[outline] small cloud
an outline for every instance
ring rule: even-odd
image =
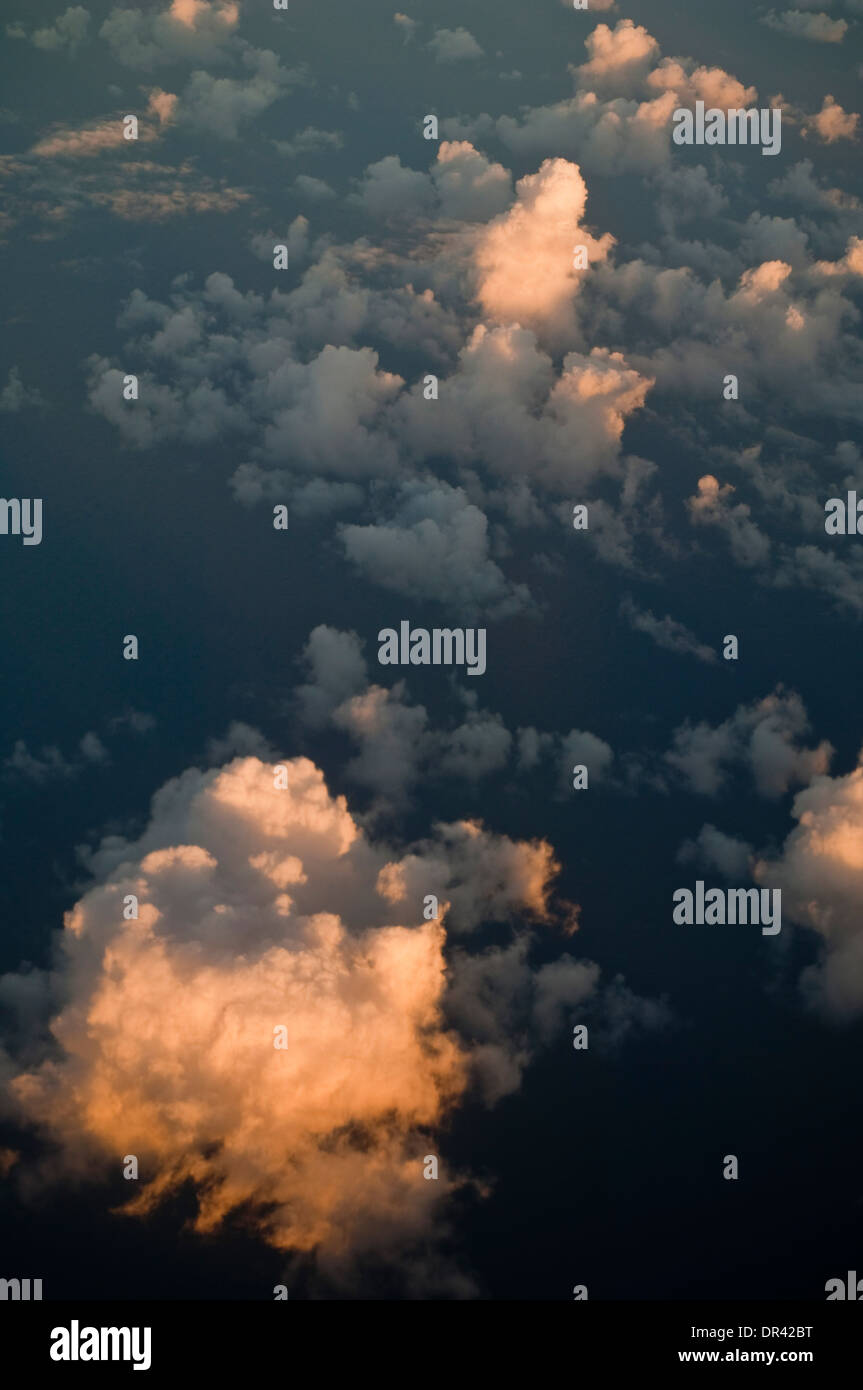
[[[456,62],[482,57],[484,51],[470,32],[461,26],[454,30],[448,29],[437,29],[427,47],[433,52],[438,63]]]
[[[7,413],[16,413],[28,407],[44,407],[46,403],[38,390],[26,388],[23,383],[18,366],[11,366],[6,384],[0,392],[0,412]]]
[[[415,34],[417,27],[417,22],[405,14],[396,11],[393,17],[395,24],[403,34],[406,43],[412,40]]]
[[[28,34],[21,24],[11,24],[6,26],[6,35],[11,38],[29,41],[37,48],[46,51],[60,51],[65,49],[73,54],[85,39],[90,17],[89,12],[83,6],[74,6],[68,8],[52,25],[32,31]]]
[[[844,138],[851,139],[855,137],[860,119],[859,114],[845,111],[832,95],[828,94],[824,98],[821,110],[803,121],[803,134],[815,133],[820,139],[829,144]]]
[[[642,611],[637,608],[631,599],[627,596],[620,605],[620,614],[626,618],[634,630],[644,633],[660,648],[680,654],[691,655],[708,664],[716,661],[717,655],[714,649],[698,641],[695,635],[684,625],[668,615],[658,620],[651,610]]]
[[[762,18],[761,23],[775,31],[814,42],[831,43],[842,43],[849,26],[844,19],[833,20],[825,12],[809,13],[793,10],[778,14],[772,9]]]
[[[332,187],[323,180],[311,176],[299,175],[294,182],[294,189],[300,196],[313,201],[325,201],[335,198],[336,194]]]

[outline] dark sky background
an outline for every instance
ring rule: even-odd
[[[89,403],[87,358],[96,353],[128,372],[137,369],[118,315],[134,288],[164,303],[178,274],[196,291],[214,270],[265,296],[277,278],[249,240],[307,215],[314,236],[392,246],[410,239],[348,200],[367,166],[389,155],[425,171],[436,152],[420,135],[422,116],[497,116],[567,98],[591,27],[627,18],[647,27],[663,53],[719,67],[809,113],[830,93],[849,112],[858,104],[863,15],[833,4],[851,25],[842,43],[816,43],[776,33],[745,0],[695,7],[676,0],[626,0],[602,15],[574,15],[556,1],[409,5],[418,32],[407,44],[386,3],[292,0],[288,16],[245,0],[238,33],[309,74],[227,140],[179,123],[151,156],[249,193],[234,211],[128,221],[88,202],[76,182],[123,156],[44,160],[34,173],[5,172],[12,212],[1,249],[5,307],[0,386],[13,366],[41,402],[0,414],[3,494],[44,498],[44,541],[37,548],[0,536],[4,678],[0,686],[1,970],[47,969],[62,917],[90,883],[78,850],[111,833],[140,834],[155,790],[190,766],[207,766],[206,746],[237,719],[256,728],[285,758],[308,752],[357,815],[370,809],[372,791],[351,781],[345,735],[301,728],[293,701],[303,646],[318,623],[359,634],[375,681],[392,686],[404,673],[376,667],[376,631],[405,617],[428,627],[471,620],[455,605],[388,591],[355,571],[338,542],[339,511],[272,530],[269,506],[239,506],[228,483],[255,443],[226,437],[196,447],[176,438],[137,450]],[[645,775],[559,796],[554,768],[522,777],[513,763],[477,781],[426,777],[383,824],[393,840],[407,845],[438,821],[477,816],[499,834],[548,838],[562,864],[560,892],[582,906],[577,937],[540,939],[540,964],[571,950],[646,998],[667,1000],[669,1023],[610,1048],[573,1054],[568,1029],[534,1056],[519,1089],[490,1108],[469,1098],[446,1123],[438,1143],[450,1162],[490,1181],[491,1195],[454,1200],[446,1243],[486,1299],[566,1300],[579,1282],[597,1299],[822,1298],[825,1280],[860,1265],[863,1207],[859,1086],[863,1025],[809,1010],[797,982],[824,946],[816,932],[786,917],[778,939],[749,928],[678,928],[671,923],[671,892],[712,872],[675,859],[705,822],[776,855],[793,826],[792,793],[764,799],[740,765],[716,799],[674,782],[660,792]],[[860,362],[848,362],[848,418],[837,419],[817,390],[795,409],[758,386],[731,417],[697,394],[654,389],[627,422],[622,451],[657,463],[669,551],[628,572],[579,542],[562,513],[582,492],[539,498],[546,524],[511,528],[502,569],[540,600],[541,614],[483,615],[490,657],[476,697],[510,729],[586,730],[654,767],[683,721],[717,724],[781,686],[800,695],[812,728],[804,743],[832,742],[834,777],[853,770],[861,743],[859,615],[823,587],[780,586],[732,559],[716,532],[691,528],[684,503],[706,471],[732,481],[775,546],[801,541],[781,506],[771,507],[720,459],[765,437],[765,456],[782,465],[784,428],[806,441],[810,495],[819,508],[844,473],[828,462],[839,440],[860,441]],[[287,1261],[254,1235],[242,1211],[212,1237],[185,1229],[195,1195],[187,1188],[144,1221],[111,1213],[126,1185],[64,1178],[25,1194],[11,1174],[0,1191],[5,1274],[42,1276],[47,1298],[268,1298]],[[190,70],[236,71],[195,59],[142,71],[122,65],[98,34],[110,6],[90,0],[87,37],[74,52],[9,37],[2,42],[3,153],[20,160],[52,127],[79,128],[115,112],[143,110],[142,86],[181,92]],[[723,217],[691,221],[679,235],[741,255],[741,226],[754,211],[811,222],[810,260],[841,258],[847,235],[825,210],[776,208],[765,189],[807,157],[822,185],[860,195],[859,138],[821,142],[788,124],[778,159],[747,151],[679,151],[680,161],[702,162],[730,199]],[[648,175],[586,169],[588,226],[615,235],[618,267],[654,246],[657,264],[679,264],[662,240],[661,191]],[[711,663],[657,646],[620,615],[625,596],[660,617],[667,613],[718,651],[725,632],[740,634],[741,660]],[[408,673],[408,691],[442,727],[454,716],[452,677],[432,668]],[[485,51],[477,61],[435,64],[424,47],[434,30],[464,25]],[[28,777],[7,763],[18,738],[33,752],[53,744],[76,766],[63,775]],[[285,159],[273,146],[307,127],[343,132],[343,146]],[[559,150],[527,155],[477,135],[475,145],[521,178]],[[0,1137],[28,1166],[46,1142],[9,1114]],[[369,1260],[360,1297],[401,1297],[399,1273]],[[308,1259],[289,1262],[291,1297],[342,1296],[317,1282]],[[382,345],[380,367],[415,381],[421,357]],[[79,739],[92,729],[109,750],[105,765],[77,765]],[[326,180],[336,197],[315,203],[293,187],[298,173]],[[111,723],[130,707],[154,718],[149,733]],[[3,0],[3,23],[38,27],[25,7]],[[647,338],[623,324],[618,346],[648,355]],[[142,659],[122,661],[121,638],[138,633]],[[722,1180],[722,1157],[739,1155],[740,1180]],[[45,0],[37,22],[48,26],[65,7]],[[717,259],[716,274],[729,294],[739,277]],[[305,265],[280,278],[285,293],[299,285]],[[43,213],[55,200],[67,209],[60,221]]]

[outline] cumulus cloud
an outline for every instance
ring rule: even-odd
[[[751,519],[751,507],[742,503],[732,504],[731,499],[735,490],[731,484],[721,485],[713,475],[706,475],[698,480],[698,493],[687,500],[690,518],[694,525],[715,527],[726,534],[735,562],[747,568],[762,564],[767,560],[770,548],[770,541]]]
[[[842,42],[849,27],[844,19],[831,19],[825,12],[809,13],[793,9],[778,13],[773,9],[761,18],[761,23],[780,33],[816,42],[836,44]]]
[[[40,392],[34,388],[28,388],[24,385],[19,368],[14,364],[10,369],[7,380],[0,393],[0,412],[7,413],[17,413],[24,409],[35,407],[43,407],[45,402]]]
[[[395,12],[393,16],[394,22],[403,35],[406,43],[412,39],[418,26],[417,22],[404,13],[399,12]]]
[[[641,85],[660,50],[657,42],[643,26],[637,25],[631,19],[621,19],[613,30],[607,24],[598,24],[584,41],[589,56],[587,62],[573,70],[579,86],[597,91],[609,90],[616,95],[629,95]]]
[[[173,0],[168,8],[157,12],[118,7],[111,11],[99,30],[99,35],[109,46],[116,61],[130,68],[149,70],[159,65],[190,61],[213,62],[224,61],[226,46],[234,40],[239,19],[239,4],[232,0]]]
[[[203,133],[211,133],[228,140],[236,140],[241,126],[261,114],[286,94],[291,87],[305,80],[303,73],[298,69],[286,69],[281,65],[278,55],[271,50],[247,47],[242,54],[241,64],[250,75],[246,77],[217,77],[203,70],[193,72],[181,94],[176,110],[177,123]]]
[[[674,92],[666,92],[654,99],[643,101],[620,97],[602,100],[593,91],[581,91],[572,97],[547,106],[525,108],[518,117],[503,115],[495,120],[486,115],[464,119],[449,118],[442,122],[442,128],[449,138],[480,140],[492,135],[522,158],[541,158],[554,154],[574,160],[584,169],[604,175],[648,171],[669,161],[669,134],[676,102]]]
[[[441,141],[431,173],[440,199],[440,210],[443,217],[471,221],[483,221],[503,211],[512,200],[512,181],[510,172],[500,164],[491,161],[466,141]]]
[[[468,141],[442,141],[437,148],[436,160],[428,174],[403,166],[398,156],[387,156],[367,167],[350,201],[359,206],[372,218],[408,222],[436,214],[446,219],[484,222],[510,205],[512,194],[511,174],[502,165],[492,162]]]
[[[446,411],[424,398],[422,380],[409,387],[401,377],[381,369],[379,353],[368,347],[328,346],[301,361],[295,338],[330,341],[337,326],[340,337],[354,338],[366,324],[400,345],[444,344],[449,352],[458,340],[458,327],[429,291],[353,291],[338,255],[329,253],[286,295],[274,290],[267,300],[239,292],[228,275],[209,275],[202,291],[180,290],[168,306],[135,292],[121,322],[140,335],[135,339],[141,378],[147,382],[135,412],[122,411],[121,370],[102,358],[91,358],[91,401],[135,447],[145,448],[171,436],[201,443],[220,434],[256,438],[265,461],[292,460],[291,471],[301,478],[313,473],[342,479],[385,478],[412,472],[422,460],[448,454],[458,467],[478,465],[509,483],[527,476],[543,487],[569,490],[576,476],[585,482],[604,471],[621,471],[620,446],[626,419],[643,404],[652,380],[632,368],[621,354],[593,347],[589,354],[566,353],[559,372],[532,332],[516,326],[476,327],[458,357],[454,371],[439,382]],[[572,433],[580,437],[578,456],[573,458]]]
[[[336,150],[342,148],[344,141],[342,133],[338,131],[326,131],[310,126],[299,132],[290,141],[273,141],[274,146],[283,157],[294,159],[310,153],[316,153],[323,150]]]
[[[27,32],[21,25],[6,25],[7,36],[18,39],[28,39],[35,47],[44,51],[59,51],[66,49],[72,54],[85,41],[90,18],[89,11],[82,6],[71,6],[51,25]]]
[[[612,29],[606,24],[597,25],[585,41],[589,61],[571,69],[577,91],[569,98],[546,106],[524,107],[518,117],[502,115],[496,119],[487,114],[445,120],[441,127],[449,137],[480,140],[492,135],[522,157],[564,156],[605,177],[628,172],[647,173],[669,164],[671,154],[670,132],[675,109],[702,100],[708,105],[746,106],[757,97],[756,88],[746,86],[722,68],[701,66],[687,58],[661,58],[658,42],[644,27],[624,18]]]
[[[427,47],[433,52],[437,63],[451,63],[483,57],[483,49],[469,31],[460,25],[455,29],[440,28],[436,30]]]
[[[822,141],[829,144],[841,139],[851,139],[856,136],[860,119],[859,113],[846,112],[842,106],[832,95],[828,94],[824,98],[820,111],[805,119],[803,126],[804,135],[814,132]]]
[[[672,746],[663,757],[691,792],[714,797],[727,788],[729,771],[736,766],[745,768],[753,778],[757,792],[768,799],[783,795],[795,784],[808,783],[828,770],[834,750],[826,740],[811,749],[800,745],[811,729],[803,700],[794,692],[785,693],[780,686],[773,694],[749,705],[740,705],[731,717],[717,726],[702,721],[695,725],[687,721],[675,731]]]
[[[565,734],[520,727],[514,736],[497,713],[479,708],[476,692],[455,687],[450,690],[456,714],[433,725],[426,707],[411,700],[404,679],[387,688],[371,682],[358,635],[321,626],[312,631],[301,658],[308,678],[296,691],[296,707],[304,724],[314,731],[329,725],[348,733],[357,755],[344,767],[347,779],[370,790],[376,799],[372,809],[379,817],[407,804],[416,787],[443,779],[474,783],[513,768],[519,775],[537,772],[555,797],[571,794],[573,765],[586,764],[591,779],[601,783],[607,776],[615,755],[609,745],[591,732],[574,729]]]
[[[549,1039],[573,1007],[603,1007],[596,966],[567,958],[536,970],[530,964],[532,936],[522,930],[506,948],[447,952],[447,935],[483,920],[539,923],[553,918],[551,885],[558,868],[548,845],[493,836],[474,821],[439,826],[430,838],[399,854],[368,840],[341,797],[332,797],[315,765],[302,757],[287,762],[287,787],[277,786],[277,767],[250,755],[208,772],[190,769],[156,793],[149,822],[138,841],[109,837],[90,858],[96,881],[66,916],[54,976],[58,999],[45,1056],[20,1068],[10,1087],[19,1118],[36,1125],[60,1147],[59,1166],[94,1178],[134,1152],[140,1161],[138,1192],[121,1210],[142,1217],[190,1182],[197,1193],[196,1231],[213,1232],[240,1209],[261,1237],[281,1251],[313,1256],[320,1275],[338,1284],[349,1283],[365,1257],[399,1265],[413,1294],[458,1296],[474,1292],[468,1280],[434,1257],[435,1238],[446,1231],[445,1200],[466,1178],[442,1161],[437,1183],[423,1178],[423,1156],[440,1151],[435,1136],[471,1087],[480,1086],[490,1103],[514,1088],[540,1041]],[[4,999],[25,1005],[25,977],[3,980]],[[427,893],[440,895],[440,919],[425,919],[422,906]],[[126,920],[123,908],[129,893],[138,898],[138,917]]]
[[[531,725],[517,730],[517,766],[519,773],[529,773],[539,769],[550,778],[550,784],[556,798],[569,797],[572,792],[574,767],[587,768],[588,787],[607,781],[614,756],[612,748],[602,739],[588,731],[572,729],[566,734],[538,730]]]
[[[382,524],[342,526],[340,534],[347,556],[372,582],[414,598],[428,598],[448,603],[450,613],[469,617],[479,613],[489,617],[503,617],[531,607],[530,595],[524,585],[511,585],[489,554],[488,520],[483,512],[469,502],[463,490],[443,483],[418,482],[404,486],[395,513]]]
[[[293,188],[298,195],[310,201],[317,202],[327,201],[335,198],[336,194],[333,188],[323,180],[308,175],[298,175],[294,182]]]
[[[826,277],[845,276],[858,276],[863,275],[863,238],[854,236],[849,239],[844,257],[835,262],[825,261],[818,261],[814,267],[814,272]]]
[[[755,880],[782,891],[783,914],[819,933],[823,941],[820,960],[804,972],[801,983],[809,1002],[829,1017],[845,1022],[857,1017],[863,1009],[863,935],[861,913],[863,902],[863,764],[845,776],[819,776],[794,798],[792,813],[797,823],[778,854],[765,855],[755,864]]]
[[[431,209],[434,201],[434,191],[427,175],[403,166],[399,157],[391,154],[368,166],[364,173],[358,193],[353,196],[370,216],[376,219],[386,219],[393,218],[410,219]]]
[[[54,744],[43,745],[37,752],[32,752],[24,739],[16,740],[10,754],[0,762],[0,767],[7,777],[24,780],[38,785],[56,778],[65,779],[75,778],[91,767],[105,765],[110,761],[109,751],[100,735],[93,729],[81,736],[75,751],[69,755],[65,754]],[[139,735],[149,733],[155,725],[155,719],[146,713],[129,708],[109,721],[107,727],[109,733],[128,730]]]
[[[55,745],[43,746],[39,754],[32,754],[24,740],[16,740],[12,752],[2,763],[3,770],[8,774],[14,774],[34,783],[41,783],[55,777],[70,778],[78,775],[89,764],[106,762],[108,757],[107,750],[98,735],[89,731],[80,740],[78,757],[66,758]]]
[[[516,187],[516,201],[510,210],[496,219],[478,239],[474,255],[478,278],[477,296],[485,315],[493,321],[514,323],[541,331],[545,328],[563,341],[571,341],[575,329],[573,302],[585,271],[574,269],[574,251],[576,244],[585,248],[589,265],[604,261],[615,239],[608,233],[597,240],[580,225],[587,201],[587,187],[578,167],[563,159],[545,160],[537,173],[521,178]]]
[[[707,822],[702,827],[695,840],[687,840],[681,845],[676,860],[681,863],[696,863],[717,872],[729,882],[743,882],[749,877],[751,863],[752,847],[740,839],[726,834]]]

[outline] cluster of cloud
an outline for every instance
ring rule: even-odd
[[[94,169],[89,159],[82,163],[79,157],[116,149],[115,132],[120,127],[111,122],[75,132],[61,130],[46,138],[44,144],[53,146],[52,156],[64,164],[62,177],[45,179],[45,148],[35,150],[27,157],[0,156],[0,181],[4,189],[4,209],[0,216],[0,231],[30,232],[42,240],[56,238],[73,228],[82,212],[99,209],[127,222],[160,222],[193,215],[228,214],[249,201],[250,193],[224,180],[202,173],[191,160],[172,165],[141,157]]]
[[[495,118],[488,114],[446,118],[441,127],[450,138],[497,139],[521,157],[541,157],[552,152],[577,161],[590,174],[648,173],[668,164],[673,157],[670,134],[674,110],[693,106],[697,100],[726,109],[750,106],[757,98],[757,88],[745,85],[722,68],[699,65],[691,58],[662,58],[659,44],[646,28],[629,19],[621,19],[614,28],[600,23],[585,38],[588,61],[570,68],[576,89],[573,95],[550,105],[524,108],[517,117],[505,114]],[[830,124],[813,122],[811,128],[826,139],[837,138],[839,107]],[[842,134],[853,134],[853,125]]]
[[[754,738],[748,754],[762,780],[764,794],[775,795],[788,790],[793,780],[807,783],[795,796],[790,811],[796,824],[780,847],[756,851],[750,843],[705,823],[695,839],[684,842],[678,854],[679,862],[705,865],[736,884],[750,878],[760,886],[781,890],[783,918],[817,933],[820,949],[816,960],[802,971],[799,982],[804,1002],[826,1020],[843,1024],[859,1019],[863,1011],[863,761],[845,775],[828,775],[829,744],[808,752],[792,748],[790,738],[802,731],[803,711],[786,705],[784,733],[776,724],[763,730],[766,737],[757,751]]]
[[[310,730],[331,726],[348,735],[356,755],[345,763],[346,779],[374,794],[373,812],[390,815],[410,799],[417,787],[444,780],[475,784],[497,774],[519,775],[540,771],[553,795],[560,797],[570,790],[573,764],[587,765],[592,786],[608,778],[614,756],[609,744],[590,732],[574,729],[565,734],[541,731],[529,726],[510,731],[499,714],[479,708],[473,691],[456,694],[457,713],[449,728],[433,723],[426,707],[411,700],[404,680],[387,687],[371,682],[360,638],[355,634],[320,625],[313,630],[301,656],[307,677],[295,693],[300,722]]]
[[[19,40],[27,40],[35,47],[44,51],[58,51],[67,50],[73,54],[86,39],[90,16],[86,8],[77,5],[70,7],[52,24],[28,32],[21,23],[7,24],[6,29],[7,36]]]
[[[772,462],[763,443],[738,451],[716,450],[723,463],[737,468],[750,496],[772,517],[769,534],[755,521],[751,504],[735,501],[737,488],[709,473],[698,480],[697,492],[686,501],[691,523],[702,532],[713,531],[726,544],[735,563],[751,572],[761,584],[785,589],[802,587],[824,592],[834,609],[854,615],[863,614],[863,559],[854,549],[838,554],[824,531],[824,501],[858,485],[861,453],[852,440],[840,441],[826,458],[819,442],[794,437],[794,454],[777,430],[777,444],[785,456]],[[845,272],[842,263],[818,264],[817,274],[834,276]],[[852,263],[861,256],[856,245],[851,245],[845,262]]]
[[[168,8],[156,11],[117,7],[111,11],[101,26],[99,35],[108,45],[115,60],[127,67],[147,71],[162,65],[186,62],[220,63],[226,60],[228,46],[235,47],[241,6],[232,0],[172,0]]]
[[[459,25],[455,28],[435,28],[425,47],[433,56],[436,63],[441,64],[457,63],[480,58],[485,52],[472,33],[463,26]],[[412,42],[421,26],[419,22],[402,12],[395,12],[392,19],[402,35],[405,44]]]
[[[136,331],[122,352],[136,357],[143,389],[133,411],[123,408],[118,363],[91,358],[90,400],[135,448],[148,448],[171,439],[203,445],[222,437],[247,453],[232,477],[235,495],[245,503],[289,497],[298,514],[338,512],[344,554],[372,583],[391,589],[395,569],[404,573],[404,594],[449,603],[464,593],[463,612],[500,616],[539,610],[527,584],[506,574],[511,528],[554,524],[547,505],[573,496],[592,505],[586,543],[608,562],[649,573],[648,548],[675,549],[665,531],[662,477],[650,462],[624,452],[624,432],[648,401],[655,411],[693,397],[719,412],[722,381],[731,366],[765,427],[795,411],[859,419],[859,358],[854,345],[861,269],[853,199],[815,184],[806,161],[770,185],[767,197],[805,201],[807,218],[731,214],[731,197],[704,165],[671,160],[670,117],[679,104],[750,105],[759,94],[730,73],[683,57],[666,57],[645,26],[623,19],[589,29],[572,99],[512,116],[441,120],[446,133],[427,172],[388,155],[369,165],[347,196],[348,207],[368,217],[375,237],[338,246],[328,234],[311,244],[303,217],[285,231],[252,237],[255,254],[269,260],[275,241],[289,244],[292,267],[305,267],[289,293],[247,294],[218,271],[197,291],[187,282],[164,303],[135,294],[121,323]],[[150,88],[146,140],[204,127],[228,139],[304,76],[237,36],[237,6],[187,0],[134,19],[136,64],[194,60],[214,44],[231,69],[219,78],[198,68],[176,93]],[[74,192],[48,212],[56,230],[74,206],[103,206],[122,218],[153,220],[239,206],[249,196],[182,168],[123,159],[124,172],[77,175]],[[602,177],[630,171],[645,175],[663,231],[658,247],[627,248],[585,224],[588,170]],[[709,525],[729,536],[733,559],[763,577],[778,546],[761,527],[752,500],[734,496],[708,459],[689,514],[704,539]],[[66,161],[120,146],[119,122],[45,132],[30,157]],[[817,551],[809,535],[795,558],[800,581],[857,599],[855,560]],[[786,118],[826,143],[854,136],[859,118],[827,95],[821,111],[807,116],[779,98]],[[340,146],[342,134],[310,127],[276,145],[288,159]],[[482,136],[500,140],[534,168],[519,180],[475,144]],[[323,179],[304,172],[293,183],[294,196],[325,211],[336,190]],[[405,357],[439,376],[440,406],[426,396],[423,376],[405,378]],[[726,233],[724,246],[682,230],[706,218]],[[393,20],[406,39],[415,36],[416,21],[398,12]],[[769,582],[790,582],[795,567],[789,562]],[[417,563],[416,544],[428,546],[433,563]],[[108,27],[134,23],[115,10]],[[751,422],[742,404],[726,412]]]
[[[55,1010],[41,1057],[30,1039],[27,1064],[5,1061],[17,1119],[40,1129],[59,1149],[52,1172],[99,1177],[134,1153],[140,1162],[136,1196],[121,1210],[142,1216],[190,1182],[197,1192],[196,1230],[213,1231],[240,1209],[262,1237],[279,1250],[313,1256],[320,1275],[343,1284],[369,1256],[401,1266],[410,1293],[461,1296],[474,1292],[469,1279],[434,1255],[449,1195],[468,1180],[440,1157],[440,1133],[453,1109],[478,1090],[489,1104],[516,1089],[530,1057],[569,1020],[603,1015],[598,967],[566,955],[540,967],[531,966],[532,936],[523,923],[555,920],[552,883],[558,867],[547,843],[512,841],[469,821],[438,826],[427,840],[400,852],[370,840],[312,762],[300,757],[276,766],[248,756],[207,772],[191,768],[155,794],[149,823],[136,841],[107,837],[89,861],[97,880],[68,914],[45,995]],[[633,996],[618,977],[608,986],[609,1039],[667,1022],[665,1006]],[[506,946],[469,950],[466,942],[484,920],[518,927]],[[35,982],[30,976],[6,976],[0,984],[4,1005],[30,1010]],[[439,919],[423,916],[427,894],[440,897]],[[441,1162],[437,1181],[423,1175],[428,1153]],[[453,931],[464,944],[448,951]],[[137,918],[124,909],[136,897]]]
[[[79,741],[77,751],[73,756],[64,755],[56,745],[45,745],[36,753],[31,752],[26,741],[22,739],[16,740],[10,754],[0,762],[0,769],[8,777],[13,777],[40,784],[55,778],[74,778],[91,766],[103,766],[109,762],[109,751],[100,735],[92,730],[85,733]],[[127,728],[138,734],[146,734],[156,725],[153,716],[130,708],[111,720],[108,727],[111,734],[120,728]]]
[[[730,770],[735,767],[746,769],[752,777],[758,794],[767,798],[781,797],[795,784],[806,784],[827,772],[834,750],[826,740],[813,748],[802,747],[800,742],[810,731],[808,716],[800,696],[779,687],[772,695],[748,705],[740,705],[732,716],[715,727],[703,720],[695,724],[687,721],[674,732],[672,745],[664,755],[664,762],[688,790],[701,795],[716,796],[727,788]]]
[[[528,591],[505,580],[493,555],[485,507],[497,493],[505,511],[533,488],[559,498],[602,477],[623,478],[622,438],[627,419],[643,405],[652,380],[629,365],[622,353],[597,347],[555,355],[578,332],[577,303],[592,269],[574,268],[571,246],[576,239],[600,266],[613,239],[593,236],[583,224],[587,188],[575,165],[550,159],[519,182],[509,209],[475,223],[460,223],[455,249],[445,250],[425,271],[441,291],[402,280],[396,267],[393,288],[357,287],[355,269],[364,270],[363,248],[326,247],[295,289],[263,296],[239,292],[228,275],[211,274],[200,292],[183,283],[165,304],[134,292],[120,325],[136,334],[126,348],[139,366],[140,395],[133,412],[124,408],[121,368],[102,358],[91,359],[90,399],[133,447],[147,448],[172,437],[200,444],[219,437],[247,441],[251,458],[235,474],[237,496],[249,501],[290,487],[294,501],[321,500],[328,483],[339,508],[348,500],[343,485],[376,483],[377,513],[341,531],[349,558],[373,578],[391,575],[390,558],[407,555],[421,534],[441,559],[454,557],[467,538],[475,565],[464,597],[467,607],[490,603],[495,613],[529,607]],[[510,193],[509,175],[465,143],[442,143],[431,176],[402,170],[397,160],[369,170],[360,197],[378,211],[407,201],[404,184],[411,183],[415,200],[438,198],[445,219],[490,215]],[[452,369],[439,377],[445,411],[427,398],[424,376],[410,385],[398,374],[381,368],[380,353],[405,348],[431,352]],[[405,570],[406,593],[445,598],[459,588],[455,571],[426,563]],[[288,233],[301,257],[308,250],[307,224],[297,219]],[[450,460],[451,479],[429,478],[425,467],[441,454]],[[372,336],[377,347],[351,345]],[[261,236],[255,248],[273,254]]]

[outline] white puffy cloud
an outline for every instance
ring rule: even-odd
[[[403,166],[398,156],[390,155],[368,166],[363,176],[359,193],[355,196],[369,215],[376,219],[402,218],[411,219],[431,209],[434,199],[434,191],[427,175]]]
[[[572,97],[547,106],[525,108],[517,118],[504,114],[495,120],[486,115],[465,119],[447,119],[441,123],[443,131],[452,139],[481,139],[491,134],[523,159],[561,156],[575,161],[586,170],[605,176],[630,172],[645,172],[667,163],[670,157],[670,133],[676,98],[672,91],[646,101],[620,97],[603,100],[593,91],[581,91]]]
[[[721,68],[700,66],[688,58],[660,58],[659,44],[647,30],[628,19],[621,19],[614,29],[600,23],[585,40],[589,61],[571,69],[577,89],[573,97],[545,106],[523,107],[518,117],[503,114],[496,119],[485,113],[474,117],[445,119],[441,127],[450,138],[482,139],[492,135],[523,157],[563,156],[604,177],[629,172],[649,173],[670,163],[672,146],[670,136],[674,111],[682,105],[691,106],[699,99],[710,105],[743,106],[752,102],[758,93]]]
[[[587,62],[573,70],[579,86],[596,91],[609,91],[617,95],[630,95],[640,87],[659,53],[659,45],[646,29],[629,19],[621,19],[613,30],[604,23],[598,24],[584,41],[589,56]]]
[[[440,198],[440,210],[443,217],[471,221],[485,221],[507,208],[512,200],[512,180],[510,172],[500,164],[492,162],[467,141],[441,141],[431,173]]]
[[[468,141],[445,141],[438,144],[435,162],[429,174],[405,167],[397,156],[388,156],[366,167],[358,191],[350,198],[374,219],[409,221],[436,213],[445,218],[468,221],[485,221],[508,207],[512,197],[512,176],[501,164],[491,162]]]
[[[348,558],[374,583],[415,598],[431,598],[447,603],[453,615],[470,616],[478,612],[488,617],[503,617],[532,606],[529,594],[524,585],[511,585],[489,554],[488,520],[482,511],[469,502],[463,490],[443,483],[415,482],[402,488],[394,514],[379,524],[342,526],[339,533]]]
[[[355,290],[336,251],[329,251],[291,293],[241,294],[227,275],[212,273],[201,291],[180,288],[165,305],[134,291],[120,323],[132,332],[142,389],[134,411],[123,409],[121,370],[102,358],[91,358],[91,404],[116,425],[129,444],[143,449],[170,437],[198,443],[220,436],[253,439],[264,459],[279,465],[288,457],[298,480],[321,474],[333,479],[411,477],[423,460],[448,453],[458,467],[480,465],[492,478],[510,483],[527,477],[539,486],[568,493],[575,479],[585,483],[602,472],[621,473],[620,446],[627,417],[640,408],[652,383],[616,352],[566,353],[559,372],[531,331],[515,326],[477,326],[439,387],[447,409],[424,399],[422,379],[409,388],[399,376],[381,369],[377,350],[328,345],[315,355],[300,357],[300,344],[369,332],[398,345],[449,353],[459,340],[458,323],[429,290]],[[243,483],[259,494],[260,475],[246,474]],[[581,442],[576,458],[570,445],[574,432]]]
[[[447,404],[446,414],[431,412],[416,389],[400,402],[396,412],[417,454],[430,457],[443,452],[461,463],[481,462],[490,473],[506,479],[526,478],[546,489],[567,494],[576,481],[587,483],[603,471],[618,472],[621,439],[627,417],[642,406],[652,381],[631,368],[621,355],[593,347],[589,355],[567,352],[557,377],[551,359],[539,349],[533,332],[514,325],[492,328],[480,323],[459,356],[458,370],[441,385]],[[571,438],[579,437],[579,456],[573,457]]]

